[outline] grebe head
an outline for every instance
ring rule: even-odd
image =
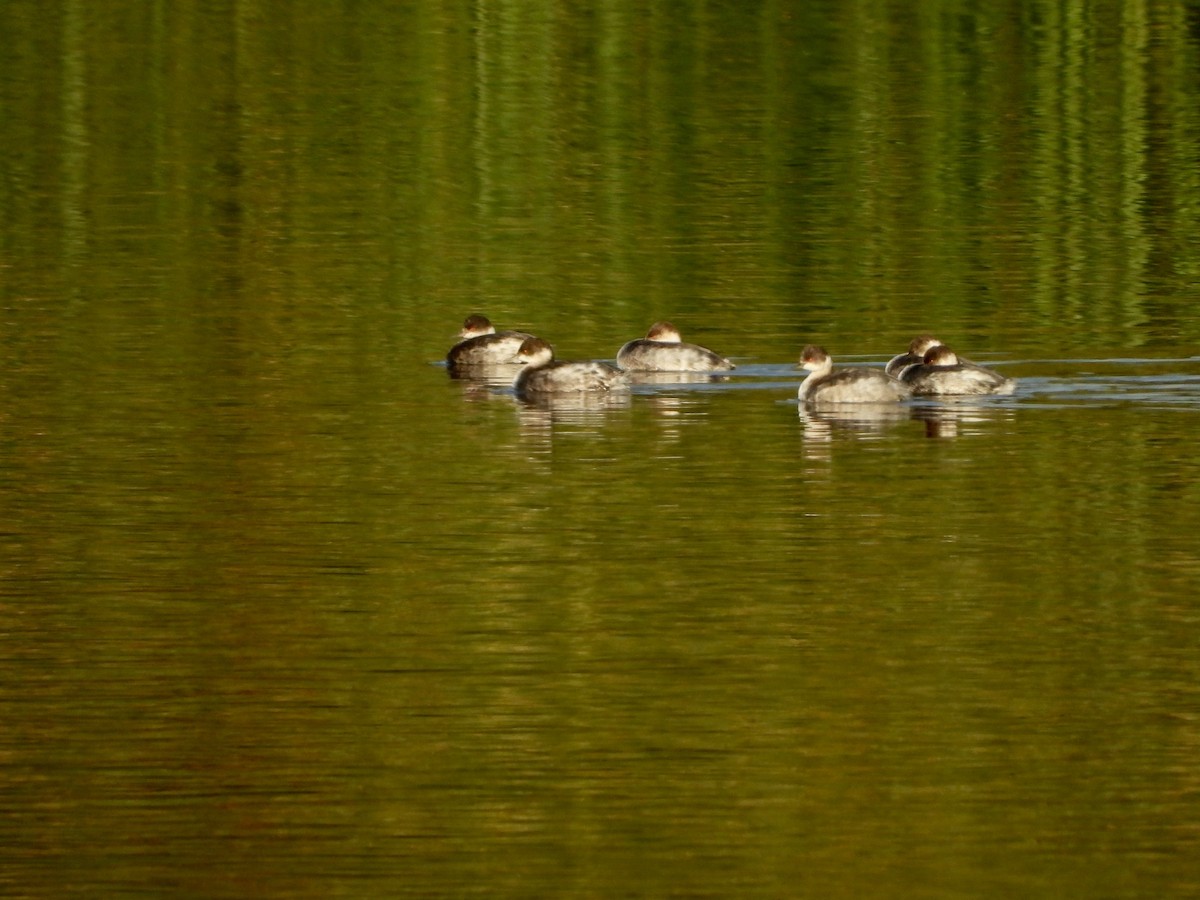
[[[909,345],[909,352],[918,357],[924,357],[927,352],[931,349],[942,345],[942,341],[930,334],[924,334],[913,338]]]
[[[831,366],[832,364],[829,356],[824,348],[816,345],[806,345],[803,350],[800,359],[800,367],[811,372]]]
[[[923,364],[930,366],[938,366],[945,367],[958,365],[959,361],[955,352],[950,348],[944,345],[939,344],[928,349],[923,356]]]
[[[648,340],[667,343],[677,343],[681,342],[681,333],[673,324],[667,321],[660,321],[651,326],[645,338]]]
[[[460,333],[460,338],[466,339],[495,333],[495,328],[487,317],[479,314],[474,314],[467,317],[464,321],[462,329]]]
[[[545,365],[553,361],[554,356],[552,346],[542,338],[530,337],[523,342],[517,354],[518,358],[528,366],[534,368]]]

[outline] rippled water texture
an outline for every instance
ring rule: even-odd
[[[0,8],[0,789],[0,895],[18,897],[174,895],[205,897],[1186,897],[1200,895],[1200,461],[1198,18],[1188,3],[632,4],[269,5],[241,3],[52,7],[16,0]],[[621,395],[523,401],[510,390],[512,373],[453,378],[444,356],[469,313],[549,339],[560,359],[607,359],[662,318],[738,364],[721,377],[643,377]],[[801,409],[799,350],[820,343],[840,365],[878,366],[925,331],[1018,382],[1012,396],[902,403],[885,409]]]

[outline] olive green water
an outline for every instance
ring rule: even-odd
[[[0,895],[260,897],[1187,897],[1200,893],[1200,21],[1186,3],[617,3],[594,9],[547,3],[268,4],[4,4],[0,22]],[[450,379],[440,360],[469,312],[548,337],[563,358],[606,358],[661,317],[740,364],[727,382],[643,385],[614,403],[523,405],[502,386]],[[909,403],[888,416],[805,414],[795,404],[799,347],[819,341],[841,362],[879,364],[925,330],[1020,381],[1015,396],[972,403]]]

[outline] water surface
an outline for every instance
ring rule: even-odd
[[[0,893],[16,896],[167,894],[189,896],[1192,896],[1200,889],[1197,425],[1200,406],[1196,31],[1186,4],[1001,4],[608,6],[592,13],[550,5],[408,5],[389,12],[336,3],[302,14],[261,4],[156,5],[120,11],[7,4],[0,64],[0,501]],[[504,384],[451,379],[441,360],[470,312],[549,338],[562,358],[606,359],[660,317],[739,363],[728,379],[646,383],[605,402],[522,403]],[[1020,382],[1013,397],[903,404],[884,414],[800,410],[794,361],[805,342],[824,343],[839,364],[878,365],[925,330]]]

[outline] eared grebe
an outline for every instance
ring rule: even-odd
[[[952,349],[944,345],[931,347],[925,354],[922,363],[906,367],[901,376],[901,380],[910,387],[915,396],[976,395],[991,394],[1011,394],[1015,388],[1016,382],[982,366],[960,360]]]
[[[627,387],[627,377],[619,370],[605,363],[592,361],[580,362],[554,361],[552,345],[539,338],[530,338],[523,343],[518,354],[525,366],[517,375],[513,383],[514,390],[519,394],[573,393],[584,392],[608,391]]]
[[[909,344],[907,352],[894,357],[885,365],[885,373],[898,379],[906,367],[922,363],[925,355],[930,349],[936,346],[940,346],[942,342],[937,337],[927,334],[914,337]]]
[[[659,321],[650,328],[645,338],[629,341],[620,348],[617,355],[617,364],[626,371],[653,372],[701,372],[734,370],[735,366],[731,361],[704,347],[694,344],[682,342],[679,330],[669,322]]]
[[[477,314],[466,317],[458,341],[447,354],[447,362],[452,367],[489,366],[519,364],[518,353],[523,342],[534,336],[523,332],[511,331],[497,332],[487,317]]]
[[[907,399],[911,392],[907,386],[886,374],[883,370],[853,367],[832,371],[832,360],[823,347],[809,345],[804,348],[799,365],[810,373],[800,385],[798,395],[800,403],[890,403]]]

